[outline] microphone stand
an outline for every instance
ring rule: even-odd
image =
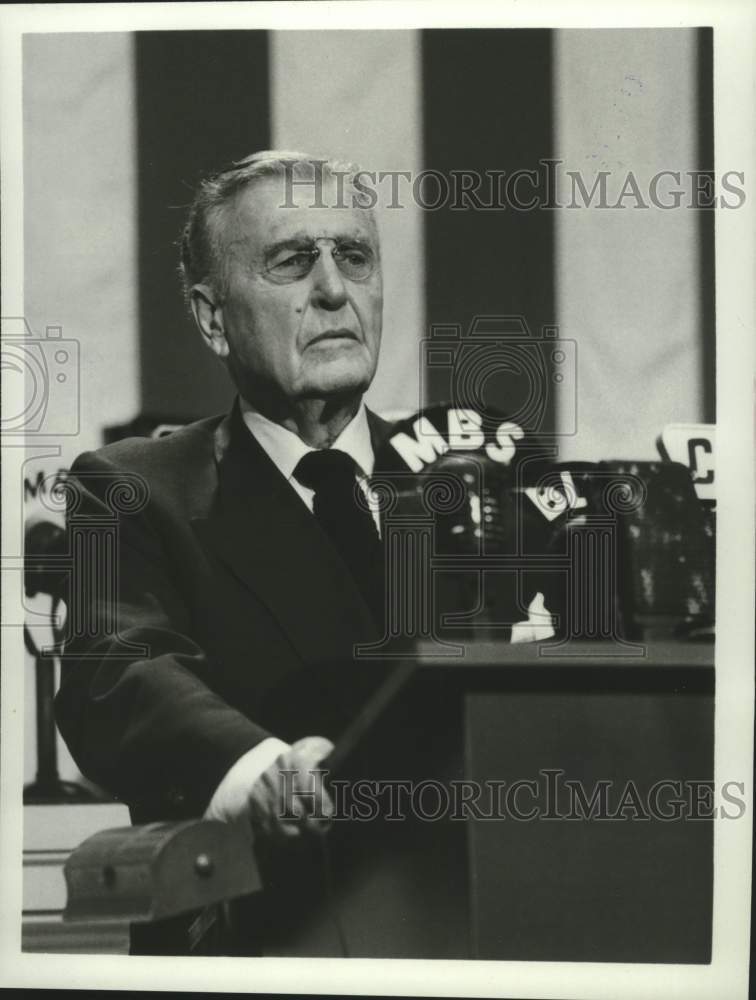
[[[65,548],[65,531],[51,522],[37,522],[27,527],[25,537],[25,592],[28,598],[42,592],[51,596],[51,619],[54,641],[48,650],[39,650],[28,627],[24,624],[24,643],[27,650],[35,659],[37,773],[34,781],[24,787],[23,800],[25,805],[41,805],[69,803],[91,803],[99,800],[97,796],[79,783],[61,780],[58,769],[56,729],[54,714],[55,676],[55,662],[61,651],[62,634],[56,623],[58,610],[63,600],[64,572],[56,565]]]

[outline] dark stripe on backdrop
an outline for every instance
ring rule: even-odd
[[[177,273],[179,235],[194,184],[201,175],[253,151],[270,147],[268,48],[267,31],[164,31],[136,33],[136,80],[137,84],[140,338],[142,413],[163,419],[187,420],[226,410],[232,393],[226,373],[204,346],[184,308]]]
[[[422,44],[424,129],[424,168],[450,177],[451,171],[502,171],[507,177],[515,170],[539,170],[538,196],[545,200],[544,173],[538,162],[554,156],[552,92],[552,33],[548,30],[435,30],[424,30]],[[555,324],[554,212],[542,209],[520,211],[511,207],[476,210],[466,207],[455,209],[449,204],[425,213],[428,331],[435,324],[459,324],[466,330],[476,316],[523,315],[534,337],[541,335],[541,327]],[[472,363],[469,368],[486,407],[499,407],[510,415],[523,410],[537,411],[541,430],[550,431],[554,425],[553,386],[548,368],[543,386],[535,387],[527,374],[507,371],[492,354],[488,363]],[[435,402],[450,397],[448,370],[442,365],[428,369],[428,399]],[[484,185],[479,192],[481,202],[496,205],[508,200]],[[519,195],[527,200],[534,192],[526,177],[519,182]],[[430,205],[439,186],[431,178],[423,202]],[[543,399],[534,408],[528,402],[535,390]]]
[[[715,217],[713,209],[699,210],[700,265],[701,353],[702,372],[703,408],[702,418],[705,422],[714,423],[716,419],[716,344],[715,291]],[[715,188],[713,84],[713,30],[709,27],[697,29],[698,129],[698,160],[697,169],[710,172]],[[734,202],[734,195],[727,195],[728,202]]]

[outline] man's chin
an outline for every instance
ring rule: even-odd
[[[371,383],[374,371],[371,367],[346,362],[339,359],[313,366],[307,374],[305,381],[305,391],[307,395],[316,396],[347,395],[365,392]]]

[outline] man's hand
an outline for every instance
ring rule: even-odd
[[[330,826],[333,804],[323,785],[323,775],[310,774],[333,749],[333,744],[324,737],[304,737],[290,746],[272,737],[239,759],[226,775],[216,791],[205,813],[205,818],[242,824],[249,831],[279,840],[301,836],[303,831],[325,833]],[[271,751],[278,754],[268,767],[258,761],[261,753],[271,760]]]
[[[312,736],[298,740],[286,751],[280,754],[251,787],[249,794],[249,816],[255,831],[277,839],[301,836],[303,831],[324,834],[330,827],[334,810],[332,801],[324,787],[323,775],[311,773],[333,749],[333,745],[327,738]]]

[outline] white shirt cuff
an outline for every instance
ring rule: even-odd
[[[538,591],[528,607],[529,618],[525,621],[512,624],[510,643],[512,644],[534,642],[553,637],[555,633],[553,626],[553,615],[546,609],[544,595]]]
[[[232,766],[220,782],[204,814],[204,818],[229,822],[238,819],[248,812],[249,791],[261,774],[277,759],[280,754],[290,749],[288,744],[276,737],[268,737],[239,758]]]

